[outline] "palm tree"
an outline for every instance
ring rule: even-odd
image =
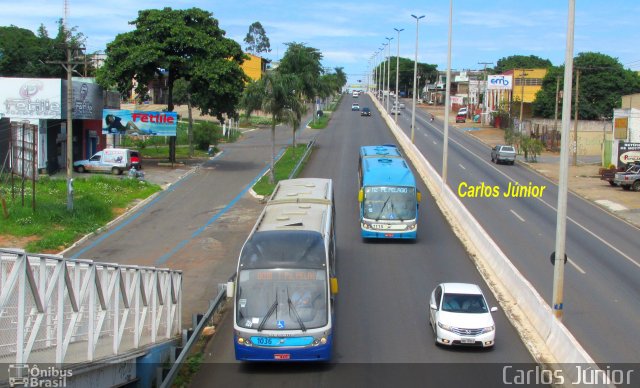
[[[246,112],[247,116],[256,110],[260,110],[271,115],[272,153],[271,160],[270,177],[269,179],[271,184],[275,183],[275,129],[276,123],[283,122],[287,122],[291,123],[299,116],[298,123],[301,119],[303,113],[297,113],[302,110],[298,107],[301,103],[296,93],[296,88],[299,83],[298,79],[295,75],[289,74],[281,74],[278,72],[269,72],[259,80],[251,83],[247,86],[242,98],[241,103]]]

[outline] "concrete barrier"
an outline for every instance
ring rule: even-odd
[[[567,385],[578,380],[580,370],[574,365],[581,365],[583,369],[599,370],[598,366],[564,325],[554,316],[550,307],[530,283],[511,262],[449,187],[444,185],[441,177],[406,135],[386,112],[375,97],[369,94],[407,157],[413,163],[414,167],[436,200],[440,208],[450,221],[455,223],[454,227],[456,232],[461,239],[470,251],[476,253],[477,259],[495,275],[491,280],[499,283],[507,291],[514,302],[514,307],[520,310],[521,315],[527,318],[529,331],[537,334],[549,353],[554,359],[550,368],[561,368]]]

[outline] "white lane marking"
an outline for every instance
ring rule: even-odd
[[[428,137],[428,134],[425,132],[421,133],[424,135],[422,136]]]
[[[433,144],[436,145],[438,143],[435,141],[433,141]]]
[[[587,273],[571,259],[569,258],[568,258],[568,262],[573,266],[580,272],[581,272],[583,275]]]
[[[510,209],[510,212],[517,218],[522,222],[526,222],[524,221],[526,220],[519,215],[512,209]]]
[[[466,168],[461,164],[458,165],[464,170],[466,170]]]
[[[570,217],[567,216],[567,219],[577,226],[582,229],[587,233],[594,237],[604,245],[611,249],[630,262],[639,268],[640,268],[640,263],[629,256],[617,248],[607,241],[588,229],[587,228]],[[459,142],[449,137],[449,141],[453,142],[466,151],[478,159],[492,168],[511,182],[515,183],[516,181],[499,169],[494,166],[483,158],[473,152]],[[557,209],[553,206],[541,198],[535,198],[553,210],[557,215]]]

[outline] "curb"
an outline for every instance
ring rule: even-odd
[[[141,200],[129,208],[120,215],[103,226],[77,240],[70,246],[69,246],[57,254],[63,255],[79,245],[85,242],[92,237],[99,235],[110,229],[115,224],[128,217],[154,200],[159,196],[167,191],[171,187],[199,169],[200,165],[197,165],[179,177],[175,182],[165,185],[161,185],[161,191],[157,192],[146,198]]]

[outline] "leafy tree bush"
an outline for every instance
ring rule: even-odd
[[[219,143],[222,138],[222,129],[217,125],[211,122],[205,122],[198,125],[194,127],[194,144],[196,148],[200,150],[207,151],[210,145],[215,147]]]

